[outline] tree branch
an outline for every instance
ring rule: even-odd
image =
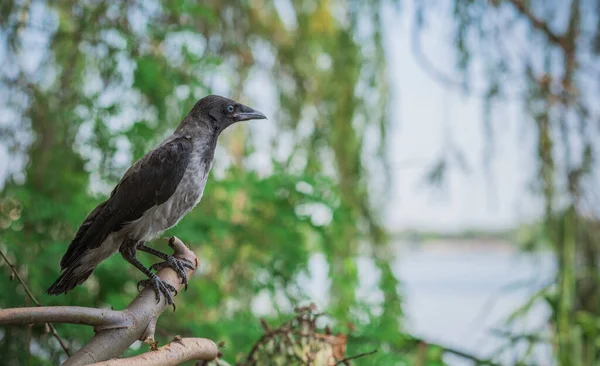
[[[119,356],[136,340],[154,343],[154,332],[158,317],[168,306],[163,296],[157,303],[153,287],[144,288],[127,308],[121,311],[70,306],[0,309],[0,325],[20,325],[46,323],[71,323],[93,326],[96,332],[93,338],[63,364],[66,366],[84,365],[102,362]],[[183,339],[179,337],[159,350],[125,360],[112,360],[106,365],[174,365],[191,359],[214,360],[218,355],[218,348],[212,341],[198,338]],[[178,239],[174,237],[169,240],[169,245],[174,249],[174,256],[186,259],[198,266],[197,256]],[[175,287],[177,291],[181,291],[183,284],[175,271],[167,267],[160,270],[157,274],[159,278]],[[191,278],[195,270],[186,269],[187,277]]]
[[[520,13],[524,16],[529,19],[533,27],[543,32],[548,38],[552,42],[564,48],[564,37],[554,32],[550,27],[547,22],[537,17],[529,7],[525,5],[524,0],[508,0],[516,9]]]
[[[67,323],[87,325],[102,328],[130,326],[133,322],[133,318],[124,312],[105,309],[100,309],[84,307],[70,306],[54,306],[50,307],[36,307],[16,308],[0,310],[0,325],[24,325],[46,323]]]
[[[173,341],[155,351],[151,351],[134,357],[121,359],[114,359],[103,362],[95,363],[89,366],[175,366],[186,361],[195,360],[204,360],[211,361],[218,357],[218,350],[217,346],[212,340],[201,338],[186,338],[176,337]]]
[[[377,353],[379,351],[376,349],[371,351],[348,357],[336,362],[335,365],[339,365],[343,364],[346,365],[350,365],[349,361],[352,360],[370,355]]]
[[[484,359],[473,355],[461,350],[456,349],[451,347],[429,342],[419,338],[415,337],[411,337],[410,340],[415,344],[423,344],[440,348],[443,354],[451,354],[473,362],[477,365],[499,366],[501,365],[489,359]]]

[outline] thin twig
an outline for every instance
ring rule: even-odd
[[[424,53],[421,46],[420,35],[420,29],[417,21],[414,19],[412,28],[410,43],[412,54],[415,59],[421,68],[435,80],[440,81],[444,86],[449,87],[465,89],[466,85],[464,81],[458,80],[438,69]],[[414,18],[417,18],[416,13]]]
[[[9,266],[12,272],[17,279],[21,284],[27,294],[34,303],[38,306],[42,306],[40,302],[36,299],[30,290],[25,282],[19,274],[16,268],[9,260],[2,250],[0,250],[0,254],[4,260]],[[51,331],[52,335],[56,338],[59,343],[68,356],[71,357],[72,355],[69,349],[66,345],[63,340],[58,333],[53,324],[49,323],[46,323]]]
[[[496,366],[500,366],[499,364],[492,361],[492,360],[480,358],[461,350],[446,346],[434,343],[428,342],[422,339],[411,337],[413,342],[417,343],[421,343],[440,348],[442,353],[446,353],[466,359],[471,361],[478,365]]]
[[[565,46],[564,40],[564,36],[556,33],[551,29],[549,24],[535,15],[531,9],[527,6],[523,0],[508,0],[516,9],[520,13],[524,16],[529,19],[533,27],[539,30],[545,34],[550,41],[564,48]]]
[[[342,364],[349,365],[347,362],[351,360],[363,357],[374,354],[379,351],[376,348],[375,350],[368,352],[363,353],[348,357],[336,362],[336,365]]]
[[[416,337],[410,336],[403,345],[390,345],[393,352],[400,353],[406,352],[408,350],[412,350],[416,346],[420,344],[424,344],[435,347],[440,349],[442,354],[451,354],[473,362],[478,365],[495,366],[500,366],[500,364],[495,362],[490,359],[484,359],[468,353],[464,351],[436,343],[430,342]],[[364,337],[353,337],[353,340],[364,343],[372,341],[371,339]]]
[[[4,260],[11,268],[12,272],[16,277],[21,284],[28,295],[31,299],[36,305],[37,306],[41,306],[40,302],[38,301],[37,300],[31,292],[27,285],[19,274],[16,268],[9,260],[5,254],[0,250],[0,254]]]

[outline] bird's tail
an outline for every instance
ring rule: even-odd
[[[66,293],[71,290],[78,285],[82,283],[90,276],[94,269],[94,267],[90,268],[89,270],[80,272],[74,270],[79,266],[70,266],[65,269],[54,283],[46,292],[50,295],[59,295],[63,293],[67,294]]]

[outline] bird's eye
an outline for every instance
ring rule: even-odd
[[[233,105],[229,105],[227,108],[228,112],[231,113],[235,110],[234,109]]]

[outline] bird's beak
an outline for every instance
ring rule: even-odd
[[[235,122],[258,119],[267,119],[267,117],[261,112],[253,109],[244,105],[240,105],[239,112],[233,115],[233,118]]]

